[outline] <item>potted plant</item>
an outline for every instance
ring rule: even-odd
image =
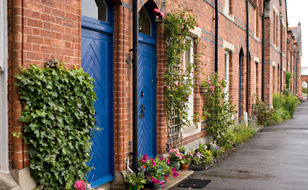
[[[181,161],[181,165],[180,169],[183,170],[188,170],[189,165],[192,159],[193,155],[190,151],[189,153],[185,154],[183,159]]]
[[[140,190],[144,188],[144,186],[146,183],[145,177],[143,172],[139,172],[136,174],[137,173],[132,173],[126,176],[125,180],[124,181],[129,184],[129,190]]]
[[[181,153],[180,152],[178,149],[171,149],[169,152],[169,157],[168,157],[170,161],[170,166],[176,169],[177,172],[180,168],[180,162],[183,158],[183,154]]]
[[[183,146],[182,145],[179,149],[180,153],[182,153],[184,155],[186,152],[186,148]]]

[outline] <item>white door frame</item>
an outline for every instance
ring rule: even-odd
[[[2,0],[0,3],[0,173],[9,173],[8,149],[8,94],[7,90],[8,70],[8,31],[7,18],[8,20],[7,11],[7,0]]]

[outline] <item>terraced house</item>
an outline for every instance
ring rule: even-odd
[[[103,185],[108,188],[120,186],[123,181],[123,174],[132,158],[131,154],[133,150],[153,156],[165,154],[177,139],[173,137],[179,136],[179,130],[170,130],[164,104],[166,60],[164,33],[164,25],[155,21],[155,14],[153,10],[157,8],[165,14],[176,9],[190,9],[200,25],[191,31],[192,47],[183,54],[183,65],[195,64],[200,77],[194,81],[193,91],[189,98],[189,117],[202,112],[204,101],[200,93],[200,84],[216,71],[220,77],[226,80],[228,97],[236,107],[237,112],[235,116],[239,122],[252,116],[252,106],[258,98],[272,105],[272,94],[284,90],[286,71],[293,73],[292,93],[301,93],[301,30],[300,25],[295,28],[288,28],[288,22],[286,0],[138,0],[138,34],[137,46],[134,46],[133,0],[1,0],[0,5],[0,158],[0,172],[10,174],[21,189],[30,189],[35,185],[28,168],[31,161],[27,153],[27,147],[22,138],[13,137],[13,132],[22,132],[22,124],[19,119],[22,108],[17,91],[15,75],[19,72],[20,66],[28,67],[32,64],[42,66],[53,57],[66,63],[67,68],[81,67],[94,78],[95,91],[98,98],[95,104],[97,124],[104,128],[93,140],[91,165],[97,169],[90,171],[88,178],[95,187]],[[199,121],[192,127],[182,129],[182,143],[190,149],[206,140],[206,121]],[[134,70],[133,59],[136,47],[139,47],[135,62],[139,71],[133,79]],[[137,127],[138,147],[134,147],[133,138],[133,125]],[[195,62],[193,53],[198,55],[201,62]],[[138,96],[135,102],[132,95]],[[133,85],[137,79],[138,86]],[[136,104],[137,111],[133,109]]]

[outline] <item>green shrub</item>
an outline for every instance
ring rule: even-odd
[[[205,104],[203,108],[203,114],[207,120],[207,131],[211,136],[216,143],[221,146],[225,146],[228,142],[228,138],[229,138],[226,134],[228,127],[234,125],[234,120],[233,116],[236,112],[234,109],[234,105],[231,104],[230,101],[226,100],[226,93],[224,93],[224,89],[226,86],[225,80],[219,80],[218,74],[216,73],[207,81],[203,82],[202,86],[207,89],[204,95],[205,100]]]
[[[279,109],[281,105],[282,105],[284,101],[284,97],[283,94],[279,93],[275,93],[273,96],[272,100],[273,104],[273,108],[275,109]]]
[[[288,111],[283,108],[280,108],[276,110],[275,111],[272,117],[273,119],[276,123],[280,123],[285,120],[290,118],[290,115]]]
[[[21,69],[21,74],[16,76],[17,80],[16,84],[19,89],[19,93],[23,108],[20,119],[24,123],[23,137],[29,148],[28,152],[31,160],[30,167],[31,174],[41,187],[48,190],[57,189],[71,189],[75,181],[82,179],[91,169],[87,164],[90,158],[91,141],[90,143],[91,133],[95,126],[95,112],[93,104],[96,98],[94,90],[93,79],[81,69],[66,70],[60,67],[42,69],[32,65],[28,70]]]
[[[254,103],[252,107],[253,113],[256,117],[259,125],[265,125],[267,126],[275,124],[274,120],[272,118],[273,113],[274,115],[275,110],[271,108],[262,101],[258,99],[255,105]]]
[[[288,95],[290,96],[286,96],[285,101],[283,103],[283,108],[288,111],[291,117],[292,117],[298,104],[298,101],[296,96],[292,94]]]
[[[304,88],[303,86],[302,91],[304,94],[307,94],[307,88]]]
[[[238,125],[237,125],[233,127],[232,128],[232,135],[234,144],[240,144],[246,141],[253,136],[257,132],[255,127],[249,126],[251,125],[246,126],[242,124]]]

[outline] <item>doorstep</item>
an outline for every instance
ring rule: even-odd
[[[181,170],[177,173],[180,174],[176,177],[178,178],[174,178],[171,176],[168,178],[167,183],[166,183],[164,188],[161,189],[167,190],[172,188],[182,181],[183,180],[188,177],[194,173],[194,171],[186,170]]]

